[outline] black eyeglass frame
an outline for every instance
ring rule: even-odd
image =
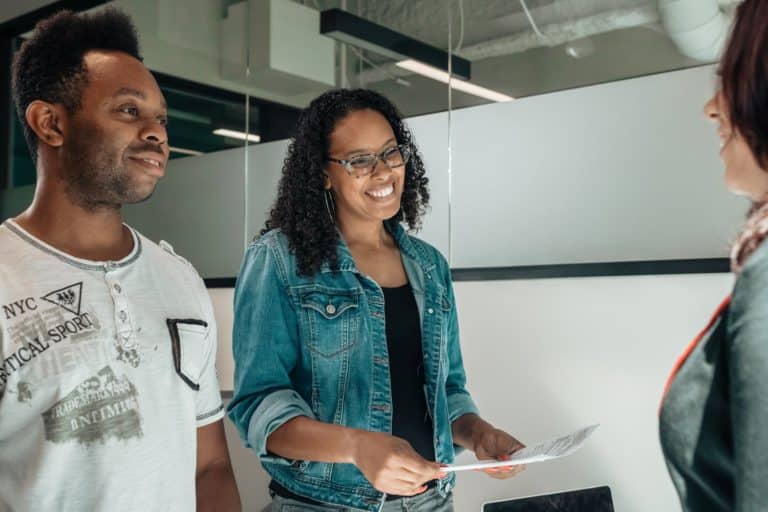
[[[326,160],[330,162],[341,164],[349,175],[358,178],[372,174],[380,161],[391,170],[405,166],[412,155],[412,148],[410,144],[405,143],[390,147],[383,150],[378,153],[363,154],[357,155],[350,159],[337,159],[327,156]],[[396,149],[402,155],[402,163],[394,166],[387,163],[385,159],[385,155],[389,154]],[[371,166],[361,170],[352,166],[353,162],[359,159],[370,158],[375,157]],[[368,172],[360,172],[365,169]]]

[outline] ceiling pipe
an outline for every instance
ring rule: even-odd
[[[659,19],[656,9],[650,5],[638,7],[604,11],[590,16],[544,25],[540,28],[547,38],[543,39],[533,31],[529,30],[469,46],[457,53],[471,61],[506,55],[521,53],[530,49],[546,46],[558,46],[575,40],[608,32],[642,26],[657,24]]]
[[[534,48],[564,44],[579,39],[612,31],[642,26],[658,26],[659,18],[657,9],[650,4],[642,7],[611,10],[581,18],[548,24],[541,27],[546,36],[546,41],[531,30],[527,30],[462,48],[457,54],[471,61],[477,61],[489,58],[518,54]],[[378,69],[364,71],[362,75],[366,82],[375,82],[388,79],[391,75],[404,76],[409,74],[393,65],[384,65],[386,72]]]
[[[533,48],[562,44],[578,39],[611,31],[639,27],[648,27],[662,30],[660,13],[664,10],[665,19],[670,20],[670,28],[664,29],[675,41],[683,54],[699,60],[703,53],[700,49],[686,53],[691,45],[689,41],[702,35],[687,34],[685,22],[691,27],[689,17],[691,13],[682,9],[684,3],[694,5],[693,11],[701,11],[703,7],[714,5],[718,12],[725,18],[723,40],[715,45],[716,52],[711,48],[704,61],[711,62],[719,57],[718,52],[722,49],[730,21],[730,15],[741,0],[648,0],[641,5],[631,7],[608,10],[584,17],[546,24],[541,30],[548,36],[545,42],[530,29],[482,42],[462,48],[457,54],[471,61],[475,61],[520,53]],[[383,64],[381,69],[362,71],[362,79],[372,83],[408,75],[408,72],[391,64]],[[715,15],[717,26],[721,26],[720,17]],[[699,22],[694,25],[700,27],[705,24]],[[704,26],[707,30],[712,27]]]
[[[718,60],[725,45],[730,27],[730,18],[721,10],[718,0],[659,0],[658,8],[662,24],[669,36],[683,55],[702,62],[712,62]]]

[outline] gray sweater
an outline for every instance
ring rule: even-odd
[[[768,244],[764,244],[750,258],[735,284],[730,305],[719,315],[679,369],[663,401],[660,417],[660,438],[669,471],[685,511],[768,512]]]

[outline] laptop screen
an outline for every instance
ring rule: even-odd
[[[483,512],[614,512],[613,503],[610,488],[606,486],[593,488],[561,492],[553,494],[490,502],[483,505]]]

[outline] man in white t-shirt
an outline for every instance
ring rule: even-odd
[[[168,244],[155,245],[122,222],[121,205],[148,199],[163,174],[169,151],[166,130],[167,109],[159,87],[140,59],[135,30],[127,16],[112,9],[84,16],[64,11],[40,23],[13,60],[13,96],[38,173],[34,201],[24,213],[0,225],[0,511],[150,511],[239,510],[240,504],[223,433],[223,408],[215,371],[216,327],[210,300],[202,281],[190,264],[176,255]]]

